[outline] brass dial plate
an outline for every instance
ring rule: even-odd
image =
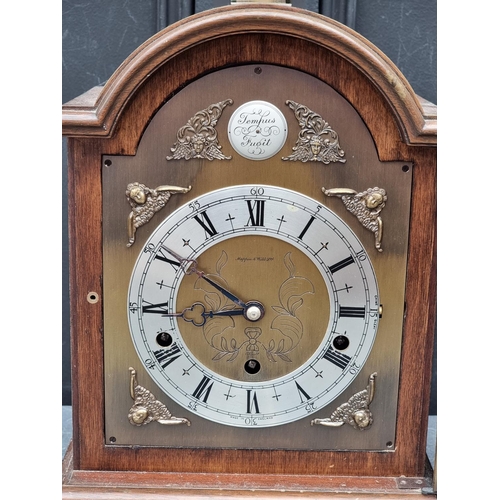
[[[337,92],[319,80],[301,72],[285,68],[266,65],[248,65],[218,71],[191,83],[164,104],[153,118],[144,133],[135,156],[103,156],[103,189],[104,288],[105,406],[106,443],[116,445],[210,447],[372,450],[388,451],[394,447],[401,339],[403,323],[407,244],[412,172],[411,162],[379,162],[371,135],[354,108]],[[328,416],[351,395],[364,389],[370,374],[377,372],[377,394],[369,407],[376,419],[367,432],[357,432],[348,426],[332,429],[310,425],[310,418],[273,428],[261,429],[232,429],[193,415],[164,395],[140,363],[131,340],[127,319],[127,293],[130,276],[141,248],[160,222],[177,208],[209,191],[231,185],[252,183],[283,187],[303,193],[328,207],[350,226],[368,252],[377,276],[384,313],[373,349],[364,367],[349,388],[315,417]],[[251,100],[262,100],[276,105],[286,118],[289,126],[287,139],[280,153],[267,160],[258,162],[240,157],[233,150],[226,133],[232,110]],[[303,103],[320,114],[338,134],[346,163],[285,162],[281,158],[290,154],[301,130],[285,100]],[[233,158],[224,161],[197,159],[166,160],[180,127],[199,111],[210,105],[232,98],[233,104],[225,109],[216,126],[222,153]],[[123,192],[130,182],[140,182],[151,187],[166,185],[193,187],[188,193],[174,195],[165,207],[153,216],[150,222],[138,230],[134,245],[127,248],[127,218],[131,208]],[[384,188],[389,198],[383,212],[384,229],[383,252],[378,252],[374,245],[374,238],[346,208],[339,197],[326,197],[321,189],[344,188],[360,192],[377,186]],[[127,418],[130,407],[129,366],[135,367],[142,384],[166,404],[175,416],[190,418],[192,426],[132,427]]]

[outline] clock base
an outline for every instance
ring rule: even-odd
[[[62,500],[150,500],[164,498],[189,499],[196,500],[214,498],[223,498],[227,500],[294,498],[352,500],[354,494],[357,499],[411,500],[422,496],[429,498],[437,497],[432,487],[432,480],[430,475],[421,478],[393,477],[316,476],[290,475],[224,474],[115,471],[86,471],[73,469],[73,456],[71,442],[64,458],[62,475],[63,481]]]

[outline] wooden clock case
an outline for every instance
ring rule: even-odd
[[[216,496],[224,489],[224,497],[285,496],[343,497],[384,494],[384,498],[413,497],[426,482],[426,447],[436,300],[436,106],[418,97],[393,63],[366,39],[341,24],[317,14],[287,6],[267,4],[230,6],[207,11],[179,22],[154,36],[132,53],[103,87],[96,87],[63,106],[63,134],[68,137],[72,373],[73,417],[73,440],[63,465],[63,497],[68,498],[157,498],[168,493],[176,497]],[[158,109],[172,96],[189,83],[214,70],[251,63],[276,65],[298,70],[318,78],[340,93],[358,112],[371,133],[380,161],[407,161],[413,164],[413,176],[407,269],[406,312],[402,345],[395,450],[387,453],[289,450],[175,449],[148,447],[114,447],[105,444],[104,415],[103,325],[102,294],[103,257],[101,164],[103,155],[134,155],[144,130]],[[410,490],[402,486],[401,475],[410,479]]]

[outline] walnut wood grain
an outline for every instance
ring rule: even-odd
[[[117,471],[83,471],[73,470],[72,449],[70,445],[63,461],[63,500],[143,500],[164,498],[175,499],[195,499],[218,498],[243,500],[248,499],[307,498],[315,499],[332,498],[339,500],[366,499],[403,500],[421,497],[423,488],[430,490],[430,477],[411,478],[421,486],[413,489],[401,488],[397,477],[378,477],[287,475],[174,473],[156,472]],[[426,499],[435,496],[427,494]]]
[[[86,471],[167,471],[171,473],[294,475],[395,477],[401,475],[421,477],[424,473],[427,424],[435,315],[436,133],[436,108],[416,96],[402,75],[384,55],[356,33],[324,17],[291,8],[268,5],[264,7],[238,6],[209,11],[180,22],[149,40],[129,57],[103,88],[95,89],[64,106],[63,133],[68,136],[71,317],[72,342],[74,439],[73,480]],[[103,322],[102,301],[92,304],[87,301],[88,292],[95,292],[102,298],[101,157],[105,154],[135,154],[141,136],[150,119],[168,97],[208,71],[226,66],[251,63],[277,64],[304,71],[324,81],[343,95],[357,110],[372,133],[381,161],[413,161],[412,221],[410,231],[407,297],[408,311],[403,339],[396,450],[388,453],[237,450],[189,450],[104,446]],[[71,498],[84,498],[84,493],[75,486]],[[157,491],[149,492],[143,498],[155,498]],[[244,491],[237,498],[251,495]]]

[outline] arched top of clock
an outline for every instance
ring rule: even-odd
[[[119,123],[128,107],[133,114],[147,102],[150,107],[142,116],[149,116],[131,132],[132,123],[127,124],[131,142],[136,141],[126,153],[133,154],[138,141],[150,117],[165,102],[165,90],[170,96],[191,81],[215,69],[214,58],[220,69],[232,65],[258,63],[288,66],[310,73],[331,85],[353,104],[367,124],[377,144],[377,128],[381,120],[381,114],[373,115],[374,104],[364,105],[356,86],[370,87],[374,98],[381,103],[380,112],[392,116],[396,135],[407,145],[435,145],[437,141],[436,106],[416,95],[408,82],[396,66],[380,50],[359,34],[338,22],[312,12],[278,4],[254,5],[241,4],[214,9],[189,17],[168,27],[149,39],[130,55],[102,87],[95,87],[63,106],[63,134],[68,136],[112,138],[119,129]],[[159,95],[155,78],[162,76],[163,96]],[[132,104],[144,92],[142,103]]]

